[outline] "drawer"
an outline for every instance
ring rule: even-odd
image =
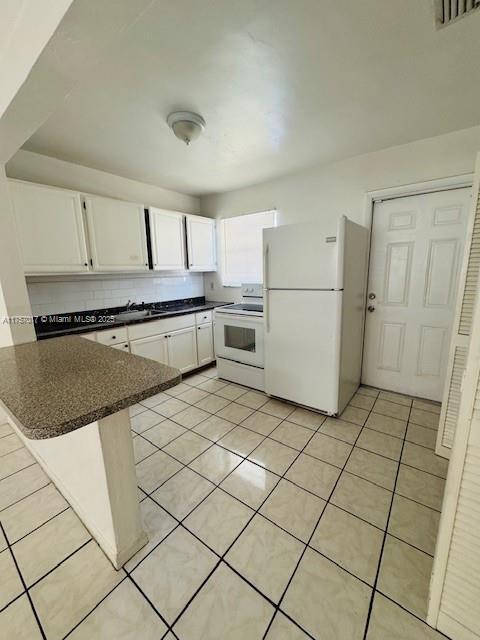
[[[123,343],[112,345],[112,348],[115,349],[129,353],[130,352],[129,343],[127,342]]]
[[[93,341],[97,341],[97,333],[95,332],[88,332],[90,333],[82,334],[81,333],[80,337]]]
[[[199,312],[195,314],[196,318],[196,324],[198,325],[212,322],[212,310],[207,310],[209,311]]]
[[[186,315],[161,319],[154,321],[144,322],[144,323],[132,325],[128,327],[128,335],[130,340],[133,340],[165,333],[193,326],[195,325],[195,314],[188,314]]]
[[[120,343],[126,343],[128,340],[126,327],[119,327],[117,328],[99,331],[97,333],[97,341],[102,344],[107,345],[112,345]]]

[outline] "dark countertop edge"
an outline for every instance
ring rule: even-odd
[[[157,314],[149,317],[133,319],[129,321],[121,321],[107,324],[101,323],[66,329],[55,331],[40,332],[36,334],[37,340],[41,340],[68,335],[93,332],[107,329],[146,323],[152,321],[195,313],[208,310],[212,310],[218,307],[227,305],[233,303],[225,302],[208,302],[199,306],[193,306],[189,309],[185,309]],[[75,312],[79,314],[87,312]]]
[[[182,375],[180,371],[176,377],[155,385],[135,394],[126,397],[118,401],[111,405],[94,410],[67,422],[52,425],[47,428],[26,428],[15,419],[15,423],[25,437],[30,440],[44,440],[49,439],[70,433],[99,420],[118,412],[160,392],[170,388],[178,384],[182,381]],[[4,405],[8,413],[12,415],[8,407]]]

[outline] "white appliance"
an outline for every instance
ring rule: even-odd
[[[242,303],[227,305],[215,309],[215,347],[218,373],[219,377],[240,384],[264,391],[264,338],[263,315],[263,284],[242,284]]]
[[[350,221],[344,216],[336,223],[317,222],[277,227],[263,230],[264,270],[265,361],[265,389],[267,393],[333,415],[341,413],[355,392],[360,382],[363,338],[366,275],[369,233],[367,229]]]

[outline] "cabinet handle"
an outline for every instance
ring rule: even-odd
[[[84,266],[88,266],[88,263],[86,262],[85,261]]]

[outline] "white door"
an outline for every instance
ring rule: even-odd
[[[153,263],[154,270],[181,270],[185,269],[185,234],[184,215],[180,213],[150,207],[149,212],[151,239]]]
[[[200,325],[197,328],[197,347],[198,365],[201,366],[210,362],[214,359],[213,340],[213,334],[212,323]]]
[[[274,289],[342,289],[341,272],[338,267],[339,255],[339,247],[342,243],[345,218],[334,219],[327,225],[319,222],[288,225],[263,230],[264,270],[264,287]]]
[[[77,192],[21,182],[9,181],[10,191],[14,208],[17,234],[25,272],[29,273],[80,272],[88,271],[87,250],[80,196]]]
[[[188,371],[197,367],[197,355],[196,332],[195,327],[190,327],[169,333],[167,343],[169,362],[170,366],[178,368],[182,373]]]
[[[192,271],[216,271],[215,231],[215,222],[213,219],[192,215],[186,217],[187,225],[188,268]]]
[[[465,239],[471,189],[463,188],[453,190],[399,198],[375,203],[373,217],[363,372],[361,382],[377,387],[437,401],[441,400],[456,298],[459,274]]]
[[[269,290],[264,301],[265,309],[265,390],[269,394],[333,414],[338,412],[338,401],[342,292],[326,291],[290,291]]]
[[[148,263],[144,211],[143,205],[107,198],[90,196],[85,199],[90,246],[94,270],[106,272],[113,271],[148,271]]]
[[[168,341],[167,334],[162,334],[160,335],[152,336],[131,341],[130,344],[130,350],[132,354],[138,355],[143,357],[152,359],[163,364],[169,364],[168,353],[168,349],[167,345]]]

